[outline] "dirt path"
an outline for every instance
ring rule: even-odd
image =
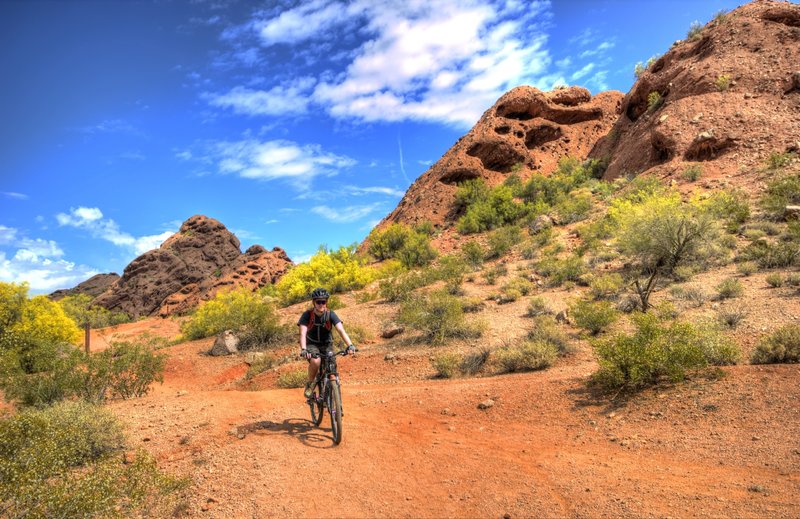
[[[578,356],[544,372],[447,381],[426,379],[408,380],[400,384],[374,384],[375,377],[397,371],[380,348],[365,348],[360,357],[341,360],[345,408],[343,444],[333,447],[327,416],[319,429],[312,426],[300,389],[248,391],[234,389],[247,370],[240,357],[211,358],[201,354],[209,348],[206,340],[170,347],[166,381],[143,399],[114,403],[110,407],[130,424],[130,443],[156,454],[163,468],[192,478],[189,515],[200,517],[604,517],[797,517],[800,512],[796,497],[800,491],[800,370],[799,366],[735,367],[721,380],[699,380],[646,393],[626,403],[598,400],[585,389],[585,375],[594,369],[591,359]],[[480,411],[477,404],[491,398],[494,406]]]

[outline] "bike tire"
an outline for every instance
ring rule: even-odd
[[[324,414],[323,396],[321,393],[321,388],[317,385],[316,385],[312,395],[311,401],[309,403],[312,421],[315,426],[319,426],[322,421]]]
[[[342,404],[340,387],[338,382],[334,380],[330,382],[330,395],[329,412],[331,419],[331,425],[334,444],[339,445],[342,439]]]

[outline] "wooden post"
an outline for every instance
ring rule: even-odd
[[[90,326],[89,322],[84,323],[85,337],[85,350],[86,354],[90,354]]]

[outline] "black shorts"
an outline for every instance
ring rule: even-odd
[[[307,346],[307,350],[310,354],[314,355],[316,354],[321,356],[326,354],[328,352],[334,352],[333,343],[321,344],[323,345],[313,343],[308,341],[306,345]]]

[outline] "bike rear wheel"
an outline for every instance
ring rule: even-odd
[[[342,404],[340,387],[338,382],[334,380],[330,382],[329,412],[331,419],[331,424],[334,444],[340,444],[342,437]]]
[[[316,385],[309,403],[312,421],[315,426],[319,426],[323,419],[324,413],[323,399],[319,385]]]

